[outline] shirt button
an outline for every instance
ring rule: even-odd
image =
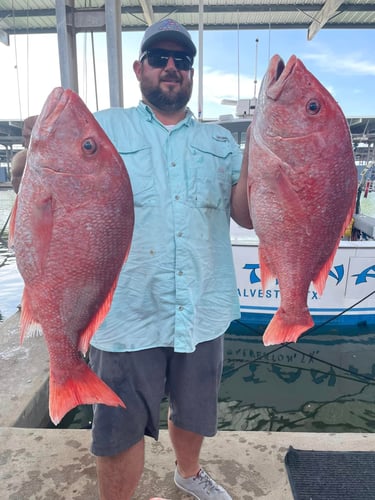
[[[178,275],[181,276],[183,275],[183,271],[179,270],[181,271],[178,271]]]
[[[179,195],[175,195],[175,200],[179,200],[180,199]]]
[[[182,237],[182,233],[183,234],[181,231],[177,233],[178,238],[179,237]]]
[[[180,305],[178,308],[179,311],[183,311],[184,307]]]
[[[176,166],[176,163],[175,162],[171,162],[171,166],[174,167]]]

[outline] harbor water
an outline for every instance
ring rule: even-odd
[[[15,199],[15,192],[11,189],[0,189],[0,321],[4,320],[16,312],[21,300],[23,287],[23,281],[17,269],[14,253],[8,249],[8,243],[9,218]]]
[[[375,332],[364,329],[359,332],[348,331],[316,332],[302,337],[296,344],[265,347],[262,343],[262,329],[252,330],[239,320],[226,332],[224,365],[219,404],[219,429],[224,430],[243,430],[321,432],[375,432]],[[14,191],[1,189],[0,197],[0,322],[14,314],[21,301],[23,282],[17,270],[15,257],[6,244],[8,228],[7,221],[15,198]],[[84,406],[70,412],[61,423],[63,427],[87,428],[91,423],[91,408]],[[375,217],[375,191],[361,200],[361,213]],[[161,427],[166,428],[167,402],[163,401],[161,415]]]

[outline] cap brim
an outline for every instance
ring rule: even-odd
[[[173,41],[182,45],[190,56],[195,57],[196,53],[196,48],[193,42],[189,39],[183,34],[176,31],[172,31],[168,31],[160,32],[156,33],[150,37],[145,41],[141,47],[141,53],[150,48],[158,42],[163,41]]]

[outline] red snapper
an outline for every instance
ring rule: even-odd
[[[132,238],[134,215],[133,199],[130,181],[124,163],[109,139],[78,95],[72,91],[56,88],[51,92],[33,129],[26,165],[11,222],[10,235],[16,257],[17,265],[25,283],[21,312],[21,342],[27,333],[44,332],[50,358],[50,376],[49,409],[51,419],[56,425],[69,410],[80,404],[100,403],[125,407],[123,401],[101,380],[87,366],[80,353],[86,353],[92,336],[108,312],[121,268],[128,255]]]
[[[263,342],[267,345],[295,341],[314,324],[307,305],[307,295],[311,281],[319,294],[323,293],[325,282],[342,235],[351,220],[354,209],[357,189],[357,176],[349,127],[340,107],[332,96],[295,55],[291,56],[286,65],[278,55],[274,55],[263,79],[253,121],[250,129],[248,183],[249,207],[255,230],[259,238],[259,255],[261,279],[264,290],[270,278],[278,278],[281,300],[280,306],[264,333]]]

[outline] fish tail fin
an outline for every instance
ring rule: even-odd
[[[274,345],[289,342],[296,342],[300,336],[314,325],[314,323],[308,309],[305,310],[303,314],[299,316],[298,321],[288,318],[283,310],[279,309],[275,314],[268,326],[263,336],[263,342],[265,346]]]
[[[68,412],[77,406],[84,404],[92,404],[99,403],[111,406],[126,408],[123,402],[112,389],[99,378],[87,365],[83,360],[79,365],[79,369],[72,373],[62,384],[56,381],[52,373],[50,374],[49,391],[50,389],[49,400],[49,412],[51,420],[56,426]]]

